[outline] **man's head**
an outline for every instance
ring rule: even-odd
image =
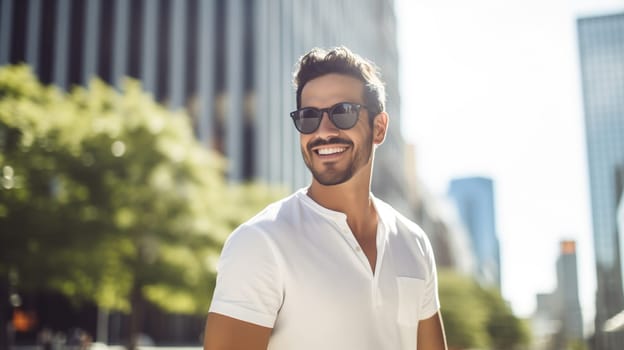
[[[297,88],[297,110],[290,113],[296,128],[299,129],[302,155],[316,182],[325,186],[342,184],[356,176],[364,182],[369,184],[375,145],[382,144],[387,131],[388,117],[384,110],[385,99],[384,88],[373,64],[352,53],[347,48],[339,47],[328,52],[318,49],[314,49],[300,59],[295,78],[295,84]]]
[[[329,51],[317,48],[315,48],[300,58],[294,76],[294,82],[296,89],[296,100],[297,108],[301,108],[301,94],[304,87],[309,81],[324,75],[335,73],[350,76],[364,82],[364,93],[363,100],[365,105],[369,110],[371,118],[385,110],[385,88],[379,76],[378,70],[373,63],[352,52],[347,47],[337,47]]]

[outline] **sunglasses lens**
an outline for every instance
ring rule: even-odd
[[[359,111],[359,106],[354,104],[348,103],[340,103],[332,108],[332,121],[338,128],[343,129],[350,129],[357,123]]]
[[[337,128],[345,130],[354,127],[358,120],[360,105],[352,103],[345,103],[337,103],[329,109],[305,108],[298,109],[290,114],[298,131],[304,134],[309,134],[315,132],[320,125],[323,114],[327,111],[332,122]]]
[[[309,108],[305,108],[294,112],[293,118],[296,128],[302,133],[306,134],[314,132],[318,127],[320,123],[321,117],[321,112],[315,109]]]

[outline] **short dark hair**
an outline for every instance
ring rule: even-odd
[[[354,53],[344,46],[339,46],[328,51],[320,48],[314,48],[300,58],[297,64],[294,75],[294,83],[296,90],[296,100],[297,108],[301,108],[301,94],[304,87],[309,81],[322,76],[333,73],[342,74],[353,77],[360,80],[364,83],[364,103],[368,110],[371,117],[376,115],[385,110],[385,88],[375,64],[368,60]]]

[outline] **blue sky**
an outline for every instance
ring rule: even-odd
[[[579,0],[519,1],[478,0],[467,2],[459,0],[397,0],[401,63],[402,127],[406,141],[416,146],[417,173],[433,193],[442,194],[446,192],[448,181],[454,177],[480,175],[492,177],[495,182],[498,233],[501,244],[503,284],[502,292],[517,314],[528,317],[535,309],[535,294],[550,292],[556,287],[555,264],[559,251],[559,240],[572,239],[577,241],[580,295],[586,326],[591,328],[594,314],[594,293],[596,287],[580,79],[576,38],[576,17],[624,10],[624,0],[583,1]]]

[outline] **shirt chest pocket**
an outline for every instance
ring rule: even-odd
[[[420,310],[424,293],[425,281],[421,279],[409,277],[397,277],[398,302],[397,321],[400,325],[412,327],[416,326],[420,317]]]

